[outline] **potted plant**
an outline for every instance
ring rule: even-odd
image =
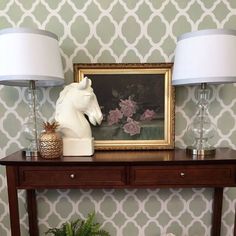
[[[45,235],[62,236],[110,236],[110,234],[106,231],[102,229],[100,224],[95,222],[95,214],[94,212],[90,214],[88,214],[88,217],[84,220],[78,219],[74,221],[64,223],[58,228],[50,228],[45,234]]]

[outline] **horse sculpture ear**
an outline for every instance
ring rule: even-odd
[[[87,87],[91,87],[92,86],[92,82],[91,79],[87,78],[89,77],[84,77],[85,80],[86,78],[87,83]]]
[[[78,84],[78,89],[82,90],[87,88],[90,87],[91,87],[92,83],[92,82],[88,77],[84,77]]]
[[[82,90],[87,88],[89,82],[87,77],[84,77],[78,84],[78,89]]]
[[[92,82],[91,79],[88,79],[89,84],[90,88],[92,86]]]

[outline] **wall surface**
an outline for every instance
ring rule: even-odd
[[[236,29],[236,0],[230,0],[124,0],[0,0],[0,28],[13,27],[35,27],[51,31],[58,34],[63,60],[66,83],[73,82],[72,67],[73,62],[164,62],[169,62],[173,60],[177,37],[183,33],[200,29],[213,28],[229,28]],[[211,223],[212,189],[194,189],[116,190],[112,189],[92,190],[75,190],[39,191],[37,196],[39,207],[39,220],[41,236],[48,227],[56,226],[62,222],[78,216],[84,217],[94,209],[97,213],[97,220],[114,236],[158,236],[168,232],[172,232],[179,236],[210,235]],[[27,116],[27,109],[25,97],[26,90],[21,88],[0,86],[0,158],[26,145],[26,141],[21,134],[21,128]],[[236,85],[231,85],[211,86],[212,96],[210,114],[212,119],[218,127],[217,134],[212,142],[217,146],[227,146],[236,149]],[[176,90],[176,147],[186,147],[188,139],[185,135],[186,128],[195,112],[196,87],[181,87]],[[232,236],[236,193],[235,188],[225,189],[222,228],[222,236]],[[5,168],[0,166],[0,236],[10,235],[9,226],[8,204],[6,187]],[[60,89],[54,88],[40,91],[41,112],[44,119],[53,119],[55,104]],[[25,212],[25,191],[19,191],[22,235],[27,235],[27,216]]]

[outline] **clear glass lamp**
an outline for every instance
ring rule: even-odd
[[[210,120],[208,112],[208,105],[210,93],[209,89],[207,88],[207,84],[236,83],[236,30],[216,29],[210,29],[208,30],[202,30],[184,34],[178,39],[175,56],[173,71],[172,84],[176,86],[183,85],[193,85],[200,84],[198,92],[198,109],[196,115],[188,128],[188,133],[194,136],[195,141],[192,146],[187,147],[187,152],[193,155],[199,155],[203,156],[208,155],[214,155],[216,149],[209,144],[209,140],[213,137],[216,130],[215,126]]]
[[[40,118],[38,114],[38,106],[36,90],[37,87],[43,87],[58,86],[64,84],[64,78],[61,58],[59,48],[58,39],[56,35],[50,32],[44,30],[25,28],[7,28],[0,31],[0,84],[11,86],[23,86],[28,87],[28,97],[29,113],[23,128],[27,138],[30,142],[30,146],[23,151],[26,156],[39,156],[38,137],[39,128],[42,124],[39,123]]]

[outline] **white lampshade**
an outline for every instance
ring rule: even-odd
[[[42,87],[63,85],[64,81],[64,78],[61,58],[59,50],[58,37],[54,34],[45,30],[22,28],[8,28],[0,31],[0,83],[2,84],[16,86],[28,86],[30,80],[35,81],[36,85]]]
[[[176,50],[173,70],[172,85],[178,85],[194,84],[205,83],[219,83],[236,82],[236,30],[214,29],[209,30],[202,30],[182,35],[178,40]]]

